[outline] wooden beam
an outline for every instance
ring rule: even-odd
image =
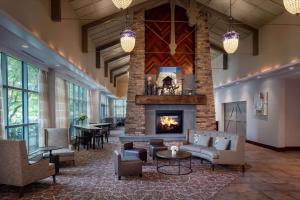
[[[148,95],[136,95],[135,99],[135,103],[138,105],[207,105],[207,99],[206,95],[174,95],[168,96]]]
[[[114,72],[119,70],[125,67],[128,67],[129,65],[129,63],[126,63],[126,64],[119,66],[110,70],[110,82],[113,83],[113,74]]]
[[[57,22],[61,22],[61,0],[51,0],[50,5],[51,3],[51,17],[52,21]]]
[[[96,49],[96,58],[95,56],[96,62],[96,68],[99,68],[97,69],[101,68],[101,64],[100,55],[100,51],[97,51]]]
[[[101,68],[101,51],[115,45],[119,44],[120,41],[118,40],[120,39],[113,41],[102,45],[97,47],[96,48],[96,68]]]
[[[122,76],[127,74],[129,72],[125,71],[127,72],[123,72],[114,76],[114,87],[116,87],[116,83],[117,79],[118,78]]]
[[[130,55],[129,53],[124,53],[124,54],[117,56],[114,57],[105,61],[104,63],[105,71],[105,77],[108,77],[108,64],[115,61]]]
[[[258,51],[259,47],[258,34],[258,29],[255,28],[249,25],[238,20],[233,18],[233,24],[234,22],[235,26],[239,26],[239,27],[247,30],[251,32],[252,32],[253,46],[252,52],[253,56],[257,56],[259,52]],[[222,19],[226,21],[229,19],[229,16],[216,10],[209,7],[201,3],[197,2],[199,7],[204,10],[213,15],[217,16]]]
[[[108,16],[94,21],[82,26],[81,28],[82,34],[82,51],[83,53],[87,53],[88,51],[88,29],[100,25],[104,23],[109,23],[109,21],[115,18],[122,17],[126,15],[127,13],[127,8],[126,10],[122,10],[118,12]],[[153,0],[149,1],[146,1],[143,3],[138,4],[129,8],[130,12],[133,13],[137,11],[145,8],[150,9],[157,6],[161,5],[168,2],[167,0]]]
[[[210,43],[210,47],[215,50],[221,52],[223,55],[223,70],[227,70],[228,68],[228,55],[226,51],[221,47],[213,43]]]

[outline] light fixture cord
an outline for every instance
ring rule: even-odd
[[[232,0],[230,0],[230,9],[229,7],[230,11],[229,9],[230,14],[229,19],[229,31],[233,30],[232,29],[233,24],[232,11]]]

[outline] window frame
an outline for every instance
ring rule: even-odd
[[[29,122],[29,110],[28,106],[29,100],[29,93],[37,94],[39,96],[40,93],[38,84],[38,91],[28,89],[28,66],[30,65],[36,67],[35,65],[29,64],[15,57],[4,53],[0,53],[1,55],[1,67],[2,77],[3,97],[3,101],[4,109],[3,107],[4,115],[4,123],[5,135],[6,139],[14,139],[9,137],[9,130],[13,128],[17,128],[22,127],[22,140],[24,140],[26,144],[27,150],[28,153],[32,153],[36,151],[36,149],[32,151],[31,150],[29,145],[30,141],[29,135],[29,130],[30,126],[35,126],[40,127],[39,121],[35,122]],[[22,104],[22,123],[18,124],[9,124],[9,107],[8,94],[9,90],[15,90],[21,92]],[[22,73],[21,78],[22,83],[21,88],[8,85],[8,57],[20,61],[22,69],[21,72]],[[38,134],[37,142],[39,145],[39,132]],[[39,78],[39,74],[38,76],[37,78]],[[39,84],[39,80],[37,83]],[[39,72],[40,74],[40,69]]]

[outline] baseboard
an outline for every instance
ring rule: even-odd
[[[300,151],[300,146],[286,147],[276,147],[268,145],[253,141],[249,140],[246,140],[246,142],[254,145],[269,149],[280,152],[289,151]]]

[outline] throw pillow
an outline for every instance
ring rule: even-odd
[[[230,140],[224,137],[216,137],[214,144],[214,147],[218,150],[227,150],[229,147]]]
[[[194,137],[194,144],[203,146],[208,147],[210,139],[210,136],[201,134],[195,134]]]

